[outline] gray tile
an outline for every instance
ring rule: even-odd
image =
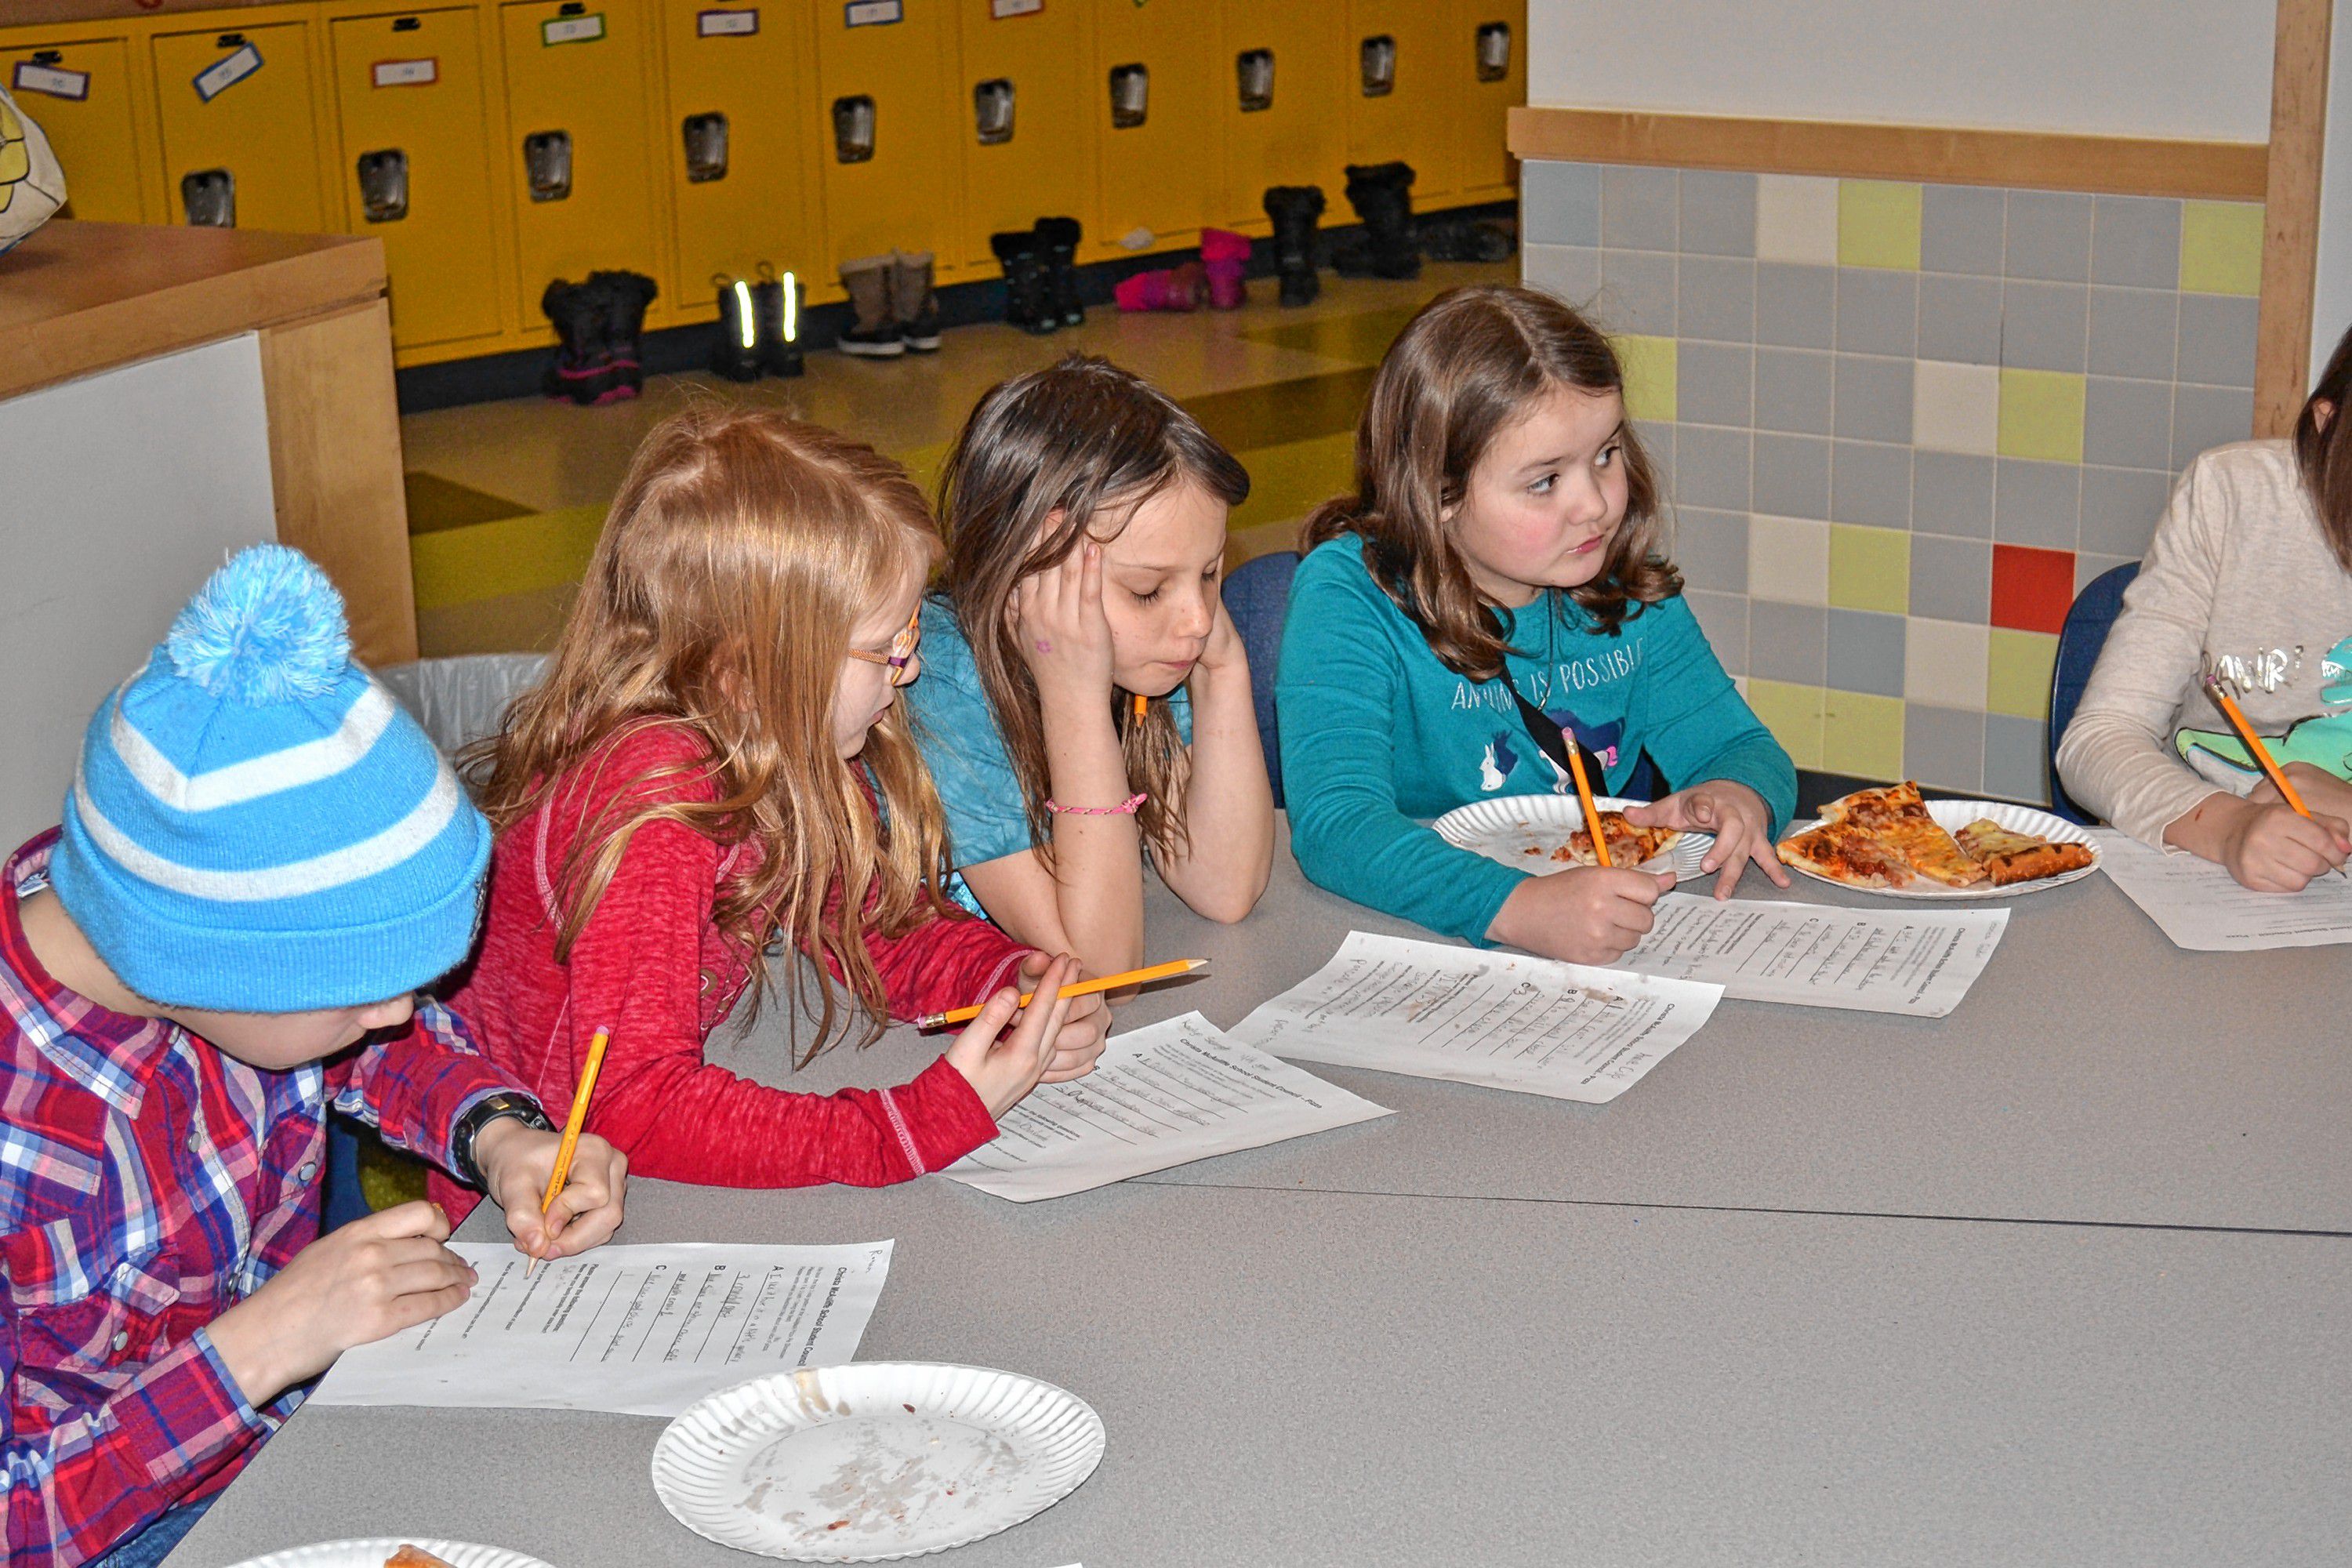
[[[2004,270],[2008,277],[2063,281],[2087,281],[2092,245],[2093,202],[2090,195],[2072,193],[2019,190],[2008,194]]]
[[[2172,291],[2094,286],[2090,291],[2090,344],[2088,368],[2091,374],[2168,380],[2174,376],[2179,295]]]
[[[1730,257],[1754,257],[1758,178],[1752,174],[1686,170],[1681,173],[1679,204],[1679,248],[1685,254],[1695,253]]]
[[[1826,664],[1826,610],[1818,606],[1791,605],[1761,599],[1749,601],[1748,674],[1752,677],[1820,686],[1823,681]]]
[[[1697,342],[1685,338],[1678,342],[1676,384],[1677,416],[1683,423],[1748,427],[1752,422],[1753,350],[1746,345]]]
[[[1678,260],[1677,296],[1678,332],[1681,337],[1743,343],[1753,342],[1755,324],[1756,264],[1751,260],[1684,254]]]
[[[1902,529],[1909,527],[1913,451],[1907,445],[1887,446],[1841,439],[1833,444],[1831,519],[1835,521]]]
[[[1693,590],[1684,595],[1718,661],[1730,675],[1747,675],[1749,602],[1745,595]]]
[[[2143,557],[2169,498],[2172,479],[2166,472],[2088,466],[2084,469],[2080,548],[2085,551],[2134,559]]]
[[[1908,444],[1913,437],[1913,387],[1916,362],[1907,358],[1881,358],[1842,353],[1835,356],[1835,435],[1846,438]]]
[[[2084,463],[2155,469],[2168,468],[2173,386],[2168,383],[2091,376],[2087,379],[2084,457]]]
[[[1676,426],[1674,496],[1678,506],[1748,510],[1750,505],[1751,437],[1749,431],[1685,424]]]
[[[1758,429],[1827,436],[1832,428],[1832,355],[1810,350],[1759,348],[1755,363],[1755,423]]]
[[[1521,205],[1524,237],[1528,243],[1597,247],[1600,242],[1600,168],[1589,163],[1530,161],[1521,166]]]
[[[2068,551],[2077,548],[2080,508],[2080,468],[2076,465],[2001,458],[1997,467],[1994,537],[1999,542]]]
[[[1598,321],[1610,332],[1672,336],[1675,332],[1675,258],[1671,255],[1604,249],[1601,253],[1601,283],[1593,306]]]
[[[1829,515],[1830,477],[1830,442],[1805,436],[1759,434],[1755,437],[1752,510],[1768,514],[1805,519],[1826,520]]]
[[[2012,280],[2004,285],[2000,362],[2003,365],[2039,370],[2081,373],[2086,366],[2088,289],[2086,285]]]
[[[2138,559],[2096,553],[2087,551],[2078,551],[2075,555],[2075,593],[2077,596],[2095,580],[2108,572],[2122,566],[2137,566]]]
[[[2200,386],[2182,384],[2175,391],[2170,466],[2175,473],[2180,471],[2199,453],[2222,444],[2250,438],[2253,404],[2251,391]]]
[[[1986,716],[1984,787],[1987,796],[2045,807],[2050,800],[2047,724],[2042,721],[1990,712]]]
[[[2250,389],[2253,385],[2258,305],[2257,299],[2190,293],[2179,296],[2178,377],[2180,381]]]
[[[1528,243],[1521,247],[1522,281],[1528,287],[1544,290],[1581,310],[1593,300],[1601,283],[1600,251],[1595,247]]]
[[[1678,509],[1671,557],[1691,587],[1742,595],[1747,589],[1748,535],[1748,514],[1685,507]]]
[[[1667,168],[1609,165],[1601,170],[1601,242],[1605,247],[1670,251],[1676,249],[1676,171]]]
[[[1843,352],[1910,356],[1916,348],[1917,275],[1907,271],[1845,268],[1837,270],[1837,313],[1836,347]]]
[[[1909,608],[1914,616],[1971,624],[1984,624],[1990,616],[1990,545],[1988,542],[1915,533],[1911,541]]]
[[[1832,607],[1827,613],[1825,684],[1832,689],[1895,697],[1903,696],[1906,629],[1905,616]]]
[[[1667,422],[1636,420],[1631,422],[1631,427],[1650,464],[1654,475],[1670,498],[1673,492],[1675,444],[1675,426]]]
[[[1999,363],[2001,332],[2001,283],[1998,279],[1941,274],[1922,274],[1918,287],[1917,356],[1924,359],[1985,364]]]
[[[2174,290],[2179,285],[2182,205],[2178,199],[2109,195],[2095,197],[2091,271],[2092,282]]]
[[[1913,529],[1916,531],[1982,540],[1991,538],[1995,475],[1994,459],[1990,457],[1921,450],[1915,455]]]
[[[1940,708],[1916,702],[1906,704],[1904,768],[1906,774],[1928,786],[1973,794],[1982,789],[1985,715],[1980,712]]]
[[[1999,189],[1931,184],[1923,189],[1921,264],[1923,270],[1998,276],[2002,267],[2004,220],[2004,193]]]
[[[1835,269],[1826,267],[1760,262],[1757,268],[1756,341],[1762,344],[1825,349],[1832,347],[1834,335]]]

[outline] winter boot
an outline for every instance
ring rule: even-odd
[[[1362,226],[1362,234],[1333,255],[1334,267],[1344,276],[1400,279],[1418,278],[1421,265],[1409,194],[1415,176],[1412,167],[1399,161],[1375,165],[1348,165],[1345,193]]]
[[[1003,272],[1007,292],[1006,321],[1036,336],[1052,332],[1060,325],[1059,314],[1052,300],[1046,267],[1034,231],[1004,231],[991,236],[992,248]]]
[[[892,310],[892,258],[887,254],[841,264],[840,275],[853,310],[854,324],[837,339],[839,351],[855,356],[877,358],[898,357],[904,353],[906,345]]]
[[[940,322],[933,286],[933,254],[892,251],[891,289],[892,308],[907,350],[921,353],[935,353],[941,347]]]
[[[1080,221],[1070,216],[1039,218],[1034,226],[1036,247],[1045,263],[1050,310],[1062,326],[1076,326],[1084,322],[1085,313],[1074,257],[1084,234]]]
[[[1129,312],[1159,311],[1186,313],[1199,310],[1207,299],[1208,284],[1204,270],[1198,262],[1189,262],[1173,268],[1139,272],[1118,282],[1113,292],[1119,310]]]
[[[1273,186],[1265,193],[1263,205],[1272,222],[1277,273],[1280,280],[1279,303],[1287,308],[1311,303],[1319,294],[1317,250],[1318,221],[1327,204],[1319,186]]]
[[[1222,229],[1204,228],[1202,235],[1201,262],[1207,279],[1211,308],[1221,310],[1237,310],[1246,303],[1246,270],[1251,252],[1251,243],[1245,236]]]
[[[1496,262],[1507,259],[1515,249],[1515,239],[1508,228],[1499,223],[1456,219],[1433,222],[1418,223],[1418,246],[1426,259],[1444,262]]]
[[[560,339],[555,354],[543,377],[543,390],[549,397],[569,399],[583,405],[595,404],[609,395],[618,380],[605,331],[605,319],[598,289],[560,279],[551,282],[542,294],[541,306]]]
[[[798,339],[798,325],[801,301],[796,276],[789,271],[777,279],[762,263],[763,279],[751,288],[760,363],[767,374],[781,377],[796,377],[804,374],[805,364]]]
[[[624,270],[591,272],[583,286],[598,290],[604,317],[604,327],[615,378],[614,385],[596,401],[601,403],[625,400],[636,396],[643,384],[642,343],[646,310],[658,293],[657,284],[650,277]]]
[[[712,374],[739,384],[757,381],[763,372],[758,344],[758,316],[752,286],[740,279],[728,279],[722,274],[712,279],[717,288],[719,316],[715,324],[710,367]]]

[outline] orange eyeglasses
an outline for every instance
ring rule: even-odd
[[[915,679],[908,669],[919,647],[921,636],[919,621],[920,604],[908,623],[894,637],[887,654],[855,648],[848,650],[849,658],[888,667],[889,683],[894,687],[903,687]]]

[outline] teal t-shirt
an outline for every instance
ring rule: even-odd
[[[919,748],[944,805],[951,861],[958,868],[986,863],[1035,847],[1030,832],[1023,793],[970,648],[951,605],[942,596],[927,597],[921,609],[920,675],[905,691]],[[1192,742],[1189,693],[1181,687],[1165,700],[1182,741]],[[986,914],[959,871],[944,889],[955,901],[976,913]]]
[[[1448,845],[1422,823],[1474,800],[1574,790],[1535,744],[1501,681],[1471,682],[1441,664],[1420,629],[1375,584],[1353,534],[1321,544],[1299,564],[1289,598],[1276,688],[1282,769],[1295,855],[1307,878],[1344,897],[1452,935],[1480,942],[1501,905],[1527,874]],[[1680,596],[1647,606],[1605,635],[1566,594],[1551,594],[1506,621],[1513,649],[1505,662],[1517,689],[1601,759],[1609,794],[1624,785],[1645,752],[1674,788],[1721,778],[1755,788],[1771,812],[1775,834],[1795,808],[1792,761],[1743,700]]]

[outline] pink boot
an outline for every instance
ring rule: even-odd
[[[1115,285],[1114,295],[1119,310],[1130,312],[1156,311],[1190,312],[1200,309],[1207,286],[1202,268],[1198,263],[1186,263],[1177,268],[1138,273]]]
[[[1207,278],[1211,306],[1219,310],[1237,310],[1246,303],[1245,272],[1251,251],[1251,241],[1240,233],[1208,227],[1202,232],[1201,260]]]

